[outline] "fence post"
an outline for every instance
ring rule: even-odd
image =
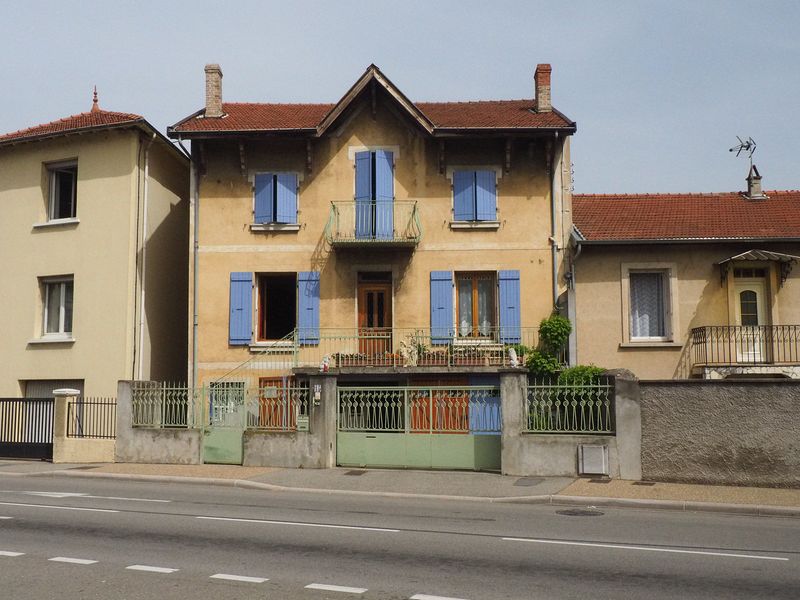
[[[514,370],[500,373],[501,413],[502,417],[501,438],[501,473],[506,474],[518,474],[522,468],[524,448],[520,443],[520,437],[525,429],[527,408],[527,371]]]
[[[338,401],[337,396],[337,379],[335,375],[326,374],[309,376],[309,428],[312,435],[319,436],[320,450],[319,462],[321,468],[331,468],[336,466],[336,442]]]
[[[66,449],[67,441],[67,406],[68,402],[76,399],[80,396],[80,391],[76,389],[67,388],[53,390],[54,401],[53,434],[53,463],[60,463],[69,462]]]
[[[642,432],[641,419],[641,395],[639,381],[633,373],[624,369],[605,371],[605,375],[613,376],[615,381],[614,404],[615,416],[615,427],[620,479],[638,481],[642,479],[641,451]]]

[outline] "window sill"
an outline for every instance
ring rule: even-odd
[[[451,221],[449,225],[451,230],[498,230],[500,226],[500,221]]]
[[[71,344],[76,341],[74,337],[64,337],[54,336],[52,337],[43,337],[31,339],[26,343],[31,344]]]
[[[635,341],[619,343],[619,348],[682,348],[684,344],[679,342],[669,341],[651,341],[643,341],[637,342]]]
[[[53,219],[45,222],[32,224],[33,229],[41,229],[55,227],[75,225],[79,224],[80,220],[77,218],[65,218],[63,219]]]
[[[274,223],[267,223],[263,224],[259,223],[253,223],[249,225],[251,232],[295,232],[299,231],[301,227],[299,223],[292,224]]]
[[[295,343],[292,341],[261,341],[263,342],[250,343],[249,348],[250,352],[257,353],[267,350],[278,353],[290,353],[295,351],[296,347]]]

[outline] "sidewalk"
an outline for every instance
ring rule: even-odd
[[[95,464],[83,465],[0,459],[0,476],[45,476],[102,477],[134,480],[213,484],[279,491],[380,496],[387,497],[452,499],[489,502],[540,503],[585,506],[631,507],[695,511],[710,511],[744,514],[800,517],[800,489],[755,488],[549,477],[515,477],[489,473],[366,469],[290,469],[225,465]]]

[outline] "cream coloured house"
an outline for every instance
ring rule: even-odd
[[[753,168],[748,178],[748,190],[740,193],[698,194],[574,195],[574,274],[577,361],[612,368],[627,368],[642,379],[758,377],[800,377],[800,277],[794,268],[800,258],[800,191],[761,191],[759,173]]]
[[[0,397],[47,397],[58,387],[75,387],[88,396],[115,396],[119,379],[185,379],[188,236],[188,158],[140,115],[100,110],[96,95],[91,111],[0,136],[0,204],[4,213],[0,229],[0,273],[2,280],[0,324],[3,340],[0,349]]]

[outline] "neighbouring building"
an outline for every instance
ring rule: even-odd
[[[96,94],[90,111],[0,136],[0,205],[3,215],[0,231],[0,276],[3,282],[0,323],[3,340],[0,352],[0,397],[50,397],[54,388],[75,387],[88,396],[116,396],[118,379],[185,379],[186,360],[189,158],[139,115],[100,110]]]
[[[167,129],[169,137],[190,141],[193,161],[192,261],[190,273],[194,386],[212,386],[211,415],[227,414],[233,401],[241,403],[246,390],[295,385],[309,369],[335,372],[341,386],[465,385],[497,382],[497,372],[513,364],[509,349],[519,344],[534,346],[539,320],[550,315],[566,290],[565,261],[571,228],[569,139],[577,125],[551,106],[550,65],[537,66],[532,99],[461,102],[412,102],[373,64],[336,103],[323,104],[233,103],[222,100],[222,72],[218,65],[207,65],[205,107]],[[213,389],[225,389],[223,407],[214,407]],[[403,451],[397,451],[393,464],[405,465]]]
[[[575,263],[572,270],[575,299],[577,361],[612,368],[626,368],[643,379],[754,377],[761,376],[800,378],[800,280],[794,267],[800,259],[800,191],[762,191],[759,172],[753,167],[748,177],[746,192],[703,194],[573,195]]]

